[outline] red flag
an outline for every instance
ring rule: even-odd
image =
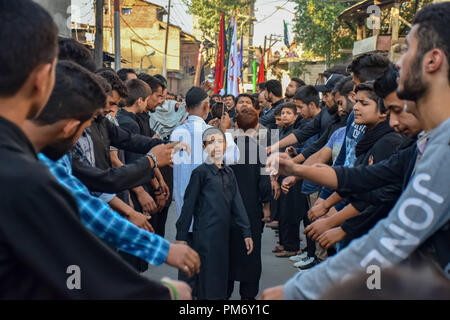
[[[224,83],[224,79],[223,75],[224,71],[224,12],[222,11],[220,26],[219,39],[216,61],[215,70],[215,77],[214,94],[219,94],[221,89],[223,88]]]
[[[264,58],[264,54],[262,57],[260,66],[258,75],[257,84],[265,82],[265,73]]]

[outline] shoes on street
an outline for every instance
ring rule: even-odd
[[[309,257],[303,260],[297,261],[299,262],[294,263],[294,267],[296,267],[302,269],[307,269],[315,265],[315,258],[313,257]]]
[[[297,262],[303,260],[308,257],[307,254],[307,252],[303,252],[303,253],[290,257],[289,260],[293,262]]]

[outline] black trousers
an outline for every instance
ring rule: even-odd
[[[307,247],[307,251],[308,257],[312,257],[316,258],[315,256],[316,246],[315,241],[310,238],[307,235],[306,237]],[[311,223],[306,213],[303,219],[304,228],[311,224]]]
[[[246,282],[240,281],[239,289],[240,297],[241,295],[241,300],[255,300],[259,290],[259,281],[257,282]],[[234,281],[228,281],[227,298],[228,299],[230,299],[234,289]]]
[[[306,195],[301,193],[301,184],[295,184],[288,194],[281,193],[280,197],[277,202],[278,202],[279,235],[280,239],[280,245],[284,246],[285,250],[290,252],[299,251],[300,247],[299,230],[301,221],[307,213],[308,209],[309,209]],[[280,177],[280,183],[284,177]]]
[[[169,208],[172,202],[173,188],[173,169],[169,166],[160,168],[160,171],[169,189],[170,196],[164,208],[158,213],[152,216],[152,218],[150,221],[155,230],[155,233],[163,237],[165,236],[165,227],[167,219]]]
[[[194,277],[189,278],[183,271],[179,270],[178,273],[178,280],[186,282],[191,288],[192,290],[192,297],[195,298],[197,297],[196,283],[197,281],[197,275],[192,276]],[[187,245],[189,245],[192,249],[193,241],[193,233],[191,232],[188,233]]]

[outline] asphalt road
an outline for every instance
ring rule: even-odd
[[[297,272],[297,269],[293,267],[288,258],[278,258],[270,251],[275,247],[276,241],[275,234],[273,230],[269,228],[265,228],[263,233],[262,242],[262,274],[260,282],[260,289],[259,294],[261,294],[264,289],[282,284]],[[143,275],[155,280],[158,280],[165,276],[167,276],[173,279],[177,279],[178,274],[178,270],[165,264],[158,266],[151,266]],[[166,225],[166,237],[170,242],[174,242],[176,233],[175,224],[177,217],[175,207],[175,203],[173,202],[170,208]],[[235,285],[235,289],[231,298],[233,300],[240,300],[238,284],[236,281]]]

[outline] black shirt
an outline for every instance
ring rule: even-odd
[[[80,222],[76,203],[71,194],[58,183],[45,166],[38,161],[34,148],[23,132],[14,124],[0,117],[0,189],[1,198],[0,221],[0,299],[166,299],[170,299],[169,291],[166,287],[142,277],[123,262],[114,252],[101,242],[88,230]],[[67,282],[71,272],[67,273],[68,266],[77,265],[81,271],[81,289],[68,290]]]
[[[107,169],[111,167],[110,156],[110,145],[122,150],[145,154],[152,148],[157,145],[163,143],[163,141],[158,139],[153,139],[145,136],[133,134],[128,131],[113,124],[106,118],[99,118],[91,123],[91,136],[94,146],[94,151],[96,166],[101,169]]]
[[[319,114],[310,121],[307,126],[294,130],[293,133],[296,137],[299,144],[304,142],[313,136],[317,134],[321,135],[327,130],[329,126],[334,120],[337,116],[337,114],[331,115],[328,111],[324,106]]]

